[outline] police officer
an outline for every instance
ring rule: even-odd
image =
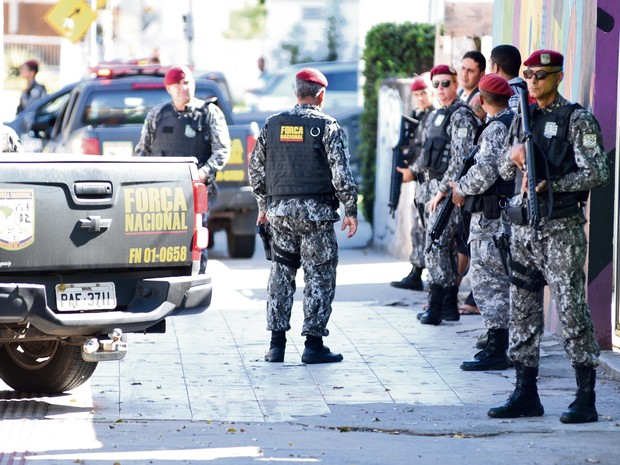
[[[523,72],[530,96],[536,100],[527,110],[530,116],[537,175],[536,189],[542,219],[531,225],[529,215],[519,202],[528,195],[526,157],[520,131],[522,120],[517,117],[510,128],[506,156],[500,163],[500,175],[507,180],[524,171],[522,183],[515,179],[521,191],[508,210],[512,223],[511,255],[511,312],[509,356],[515,363],[517,381],[515,390],[504,405],[488,410],[489,417],[502,418],[541,416],[545,413],[537,391],[540,342],[543,331],[543,288],[548,285],[563,327],[564,346],[576,374],[577,390],[575,400],[559,419],[565,423],[597,422],[598,416],[595,405],[595,370],[600,349],[594,337],[594,328],[585,298],[585,280],[584,267],[587,244],[584,229],[585,219],[583,208],[590,189],[606,184],[610,176],[610,165],[602,145],[601,129],[594,116],[578,105],[568,101],[557,92],[563,77],[563,56],[556,51],[540,50],[531,54],[524,64],[528,68]]]
[[[430,229],[435,223],[440,210],[439,206],[446,196],[450,188],[448,183],[454,180],[463,165],[463,161],[473,149],[475,131],[479,124],[479,120],[470,107],[457,96],[456,71],[449,65],[438,65],[431,69],[432,84],[436,91],[436,97],[442,107],[435,111],[429,128],[422,152],[420,165],[429,184],[429,192],[431,199],[428,204],[429,216],[428,223]],[[457,304],[458,291],[456,267],[455,233],[458,220],[458,212],[456,208],[452,213],[449,223],[437,241],[430,249],[431,237],[427,233],[425,262],[428,272],[429,290],[430,288],[428,308],[420,318],[423,324],[439,325],[443,319],[456,322],[460,317]]]
[[[481,102],[489,118],[478,137],[476,143],[479,149],[475,157],[475,163],[461,179],[448,183],[452,188],[452,198],[456,206],[462,206],[471,214],[469,241],[471,260],[471,282],[478,306],[489,333],[486,347],[471,360],[461,363],[461,370],[472,371],[497,369],[502,370],[510,367],[507,355],[510,305],[508,271],[508,249],[509,223],[501,217],[500,207],[514,191],[514,183],[504,181],[499,177],[498,164],[514,114],[507,104],[513,92],[507,81],[497,74],[487,74],[478,82]],[[504,250],[497,249],[504,246]]]
[[[407,148],[411,153],[411,161],[406,168],[395,167],[402,175],[402,183],[416,181],[415,192],[415,198],[412,204],[411,231],[412,251],[409,260],[412,265],[412,269],[410,273],[399,281],[391,281],[390,285],[397,288],[420,291],[424,289],[421,277],[422,272],[425,267],[424,256],[424,250],[426,239],[426,225],[427,215],[425,206],[429,199],[426,191],[424,178],[419,169],[420,155],[426,132],[431,120],[431,116],[434,108],[432,93],[426,81],[427,77],[423,75],[416,78],[411,85],[411,93],[416,108],[412,113],[411,117],[418,122],[413,134],[411,145]]]
[[[21,96],[19,104],[16,111],[19,113],[30,105],[35,101],[47,95],[46,89],[43,85],[36,81],[36,76],[39,70],[39,63],[35,59],[29,60],[22,64],[19,69],[20,76],[26,80],[26,87]]]
[[[305,283],[303,308],[304,320],[301,334],[306,337],[302,360],[306,364],[340,362],[343,358],[341,354],[332,352],[323,343],[323,338],[329,334],[327,326],[335,293],[338,247],[333,223],[340,219],[337,211],[340,201],[344,206],[344,218],[341,230],[348,228],[347,237],[352,237],[357,229],[357,190],[350,168],[346,135],[335,119],[323,113],[322,108],[328,83],[324,75],[316,69],[306,68],[297,73],[295,84],[297,103],[291,110],[274,115],[268,118],[259,135],[249,166],[251,184],[259,209],[257,225],[268,224],[272,235],[272,265],[267,287],[267,329],[271,331],[271,344],[264,360],[271,362],[284,362],[286,332],[291,328],[290,323],[297,269],[303,267]]]
[[[1,133],[1,152],[3,153],[20,152],[24,152],[23,147],[19,138],[16,132],[10,127],[2,124],[0,129]]]
[[[164,80],[167,92],[171,95],[171,101],[156,106],[149,111],[143,126],[140,139],[135,148],[135,156],[195,156],[198,162],[200,180],[207,184],[209,194],[212,199],[217,193],[215,181],[216,173],[224,167],[230,157],[231,143],[225,116],[213,100],[205,101],[195,98],[195,81],[191,71],[185,66],[174,66],[167,71]],[[201,272],[205,272],[207,260],[207,250],[202,251]],[[205,214],[202,222],[206,224],[207,214]]]

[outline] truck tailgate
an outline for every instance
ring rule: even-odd
[[[56,156],[47,154],[0,158],[0,273],[40,270],[127,268],[162,266],[168,267],[192,267],[192,242],[195,218],[192,185],[188,181],[195,173],[194,158],[132,158],[85,156]]]

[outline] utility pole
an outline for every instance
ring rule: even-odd
[[[188,49],[188,57],[187,61],[190,66],[194,64],[193,44],[194,34],[193,17],[192,4],[192,0],[189,0],[189,11],[187,15],[183,15],[184,27],[184,31],[188,44],[187,51]]]

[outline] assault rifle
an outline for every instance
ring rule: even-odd
[[[450,217],[455,206],[452,200],[452,189],[450,189],[447,194],[446,200],[442,206],[438,215],[431,229],[428,233],[431,241],[425,251],[425,253],[429,253],[434,243],[437,242],[443,233],[449,222]],[[474,158],[478,150],[477,145],[465,159],[464,158],[463,164],[455,179],[457,181],[461,179],[468,171],[474,163]]]
[[[413,150],[408,150],[403,154],[404,150],[410,148],[414,133],[420,121],[404,114],[401,117],[399,140],[392,150],[392,155],[390,192],[388,206],[390,209],[390,214],[394,215],[395,210],[397,209],[401,192],[402,180],[402,174],[395,169],[398,167],[405,168],[411,163],[413,155]]]
[[[527,210],[530,225],[537,229],[539,225],[541,218],[540,206],[538,200],[538,195],[536,191],[537,179],[534,146],[532,138],[532,130],[529,117],[529,100],[527,91],[522,91],[519,96],[520,100],[520,114],[522,126],[523,138],[523,143],[525,148],[527,176],[528,177],[527,184],[528,191],[527,194]]]

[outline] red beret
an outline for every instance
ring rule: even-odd
[[[296,78],[301,80],[315,83],[320,85],[324,87],[328,87],[328,82],[326,78],[319,70],[312,68],[305,68],[296,73]]]
[[[479,89],[486,91],[493,94],[504,96],[510,96],[514,95],[514,92],[510,86],[506,79],[497,74],[491,73],[489,74],[485,74],[480,80],[478,84]]]
[[[456,76],[457,74],[456,70],[451,66],[447,65],[437,65],[431,69],[430,74],[431,79],[436,75],[452,75]]]
[[[166,72],[164,80],[165,85],[170,85],[175,84],[183,79],[187,77],[191,79],[192,77],[191,71],[185,66],[173,66]]]
[[[558,52],[550,50],[539,50],[534,52],[525,60],[523,64],[528,67],[533,66],[563,66],[563,55]]]
[[[413,82],[411,86],[411,92],[413,92],[423,90],[428,88],[428,86],[424,79],[420,77],[417,77]]]

